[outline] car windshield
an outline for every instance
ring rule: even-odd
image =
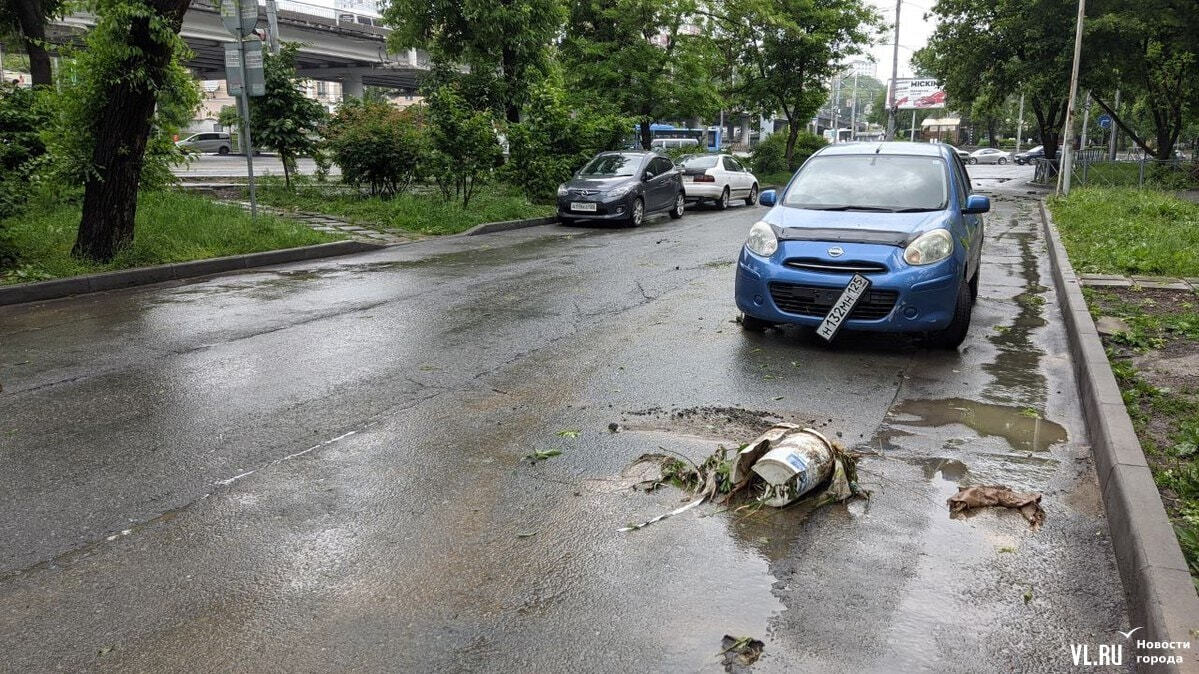
[[[938,157],[869,154],[813,157],[802,168],[783,198],[782,205],[813,210],[850,210],[904,212],[939,210],[944,208],[947,201],[947,188],[944,161]]]
[[[640,162],[640,156],[631,154],[604,154],[596,157],[580,171],[580,176],[606,177],[621,176],[633,176]]]
[[[711,156],[696,155],[685,158],[682,163],[684,168],[699,169],[704,169],[715,168],[717,161],[717,157]]]

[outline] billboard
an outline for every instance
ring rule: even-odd
[[[934,79],[914,79],[898,79],[895,83],[895,104],[897,108],[903,110],[945,108],[946,95],[940,84]]]

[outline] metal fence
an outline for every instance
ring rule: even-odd
[[[1071,185],[1077,187],[1132,187],[1171,190],[1194,189],[1199,186],[1199,160],[1187,160],[1179,158],[1168,160],[1149,159],[1144,157],[1129,159],[1108,160],[1102,150],[1075,154],[1071,175]],[[1037,159],[1035,165],[1034,182],[1047,185],[1056,183],[1060,169],[1060,158],[1056,160]]]

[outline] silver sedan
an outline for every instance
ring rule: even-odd
[[[982,148],[970,153],[968,160],[968,164],[1006,164],[1010,158],[1010,154],[1005,151],[993,148]]]

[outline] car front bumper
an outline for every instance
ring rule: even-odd
[[[633,204],[637,194],[632,193],[616,197],[609,197],[603,194],[591,195],[573,195],[561,196],[557,198],[558,215],[559,219],[612,221],[625,219],[630,216]],[[574,202],[595,203],[597,208],[594,212],[573,210],[571,206]]]
[[[785,265],[783,261],[800,259],[819,260],[831,245],[841,246],[845,252],[842,259],[883,266],[887,269],[862,273],[873,285],[843,325],[846,330],[915,333],[945,329],[952,320],[960,285],[964,280],[961,264],[954,256],[940,262],[924,266],[911,266],[902,261],[902,249],[887,245],[798,241],[781,241],[779,250],[770,258],[763,258],[743,248],[738,260],[735,284],[735,299],[738,308],[747,315],[773,323],[818,326],[852,277],[852,272],[799,269]]]

